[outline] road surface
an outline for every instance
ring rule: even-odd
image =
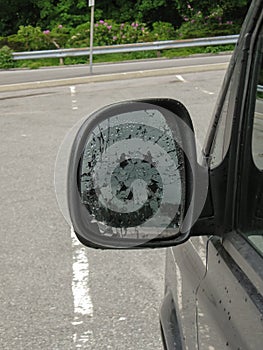
[[[0,120],[1,140],[0,155],[1,173],[0,192],[1,196],[0,209],[1,264],[0,269],[0,348],[4,350],[72,349],[157,350],[162,349],[159,327],[158,314],[164,291],[164,272],[165,250],[145,251],[98,251],[85,248],[78,243],[72,234],[57,205],[53,183],[55,162],[59,147],[65,135],[75,123],[95,110],[107,104],[122,100],[147,97],[164,97],[177,98],[187,106],[194,121],[197,137],[201,143],[204,139],[224,73],[222,70],[213,72],[193,73],[155,78],[144,78],[32,90],[5,92],[0,93],[1,107]]]
[[[198,56],[198,55],[186,58],[163,59],[140,60],[117,63],[96,64],[93,68],[93,75],[110,74],[119,73],[141,71],[168,68],[191,66],[209,65],[219,63],[228,63],[231,56],[223,54],[221,55],[210,55]],[[25,83],[28,82],[37,82],[49,80],[74,78],[89,77],[89,65],[76,65],[74,66],[70,66],[50,67],[42,69],[32,70],[27,69],[19,70],[0,71],[0,85]]]

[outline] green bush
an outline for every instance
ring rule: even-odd
[[[8,41],[7,37],[4,37],[0,36],[0,47],[2,47],[6,45],[8,46]]]
[[[231,21],[224,18],[224,13],[222,8],[218,7],[215,9],[211,9],[210,14],[205,17],[201,11],[195,12],[190,6],[188,15],[183,18],[184,22],[177,31],[177,37],[181,39],[195,38],[217,36],[221,36],[235,34],[239,33],[240,29],[240,23],[235,23]]]
[[[131,24],[127,23],[122,23],[120,24],[114,21],[110,20],[100,20],[95,23],[94,28],[94,46],[102,46],[132,43],[150,41],[154,40],[154,38],[144,24],[135,22]],[[67,43],[67,47],[88,47],[90,44],[90,23],[88,22],[80,25],[71,31],[70,38]]]
[[[90,38],[90,22],[86,22],[74,28],[70,31],[70,35],[66,45],[68,46],[66,47],[76,47],[74,48],[81,47],[87,47],[89,46]]]
[[[51,30],[44,30],[43,33],[47,44],[49,49],[62,48],[66,47],[70,37],[70,30],[66,27],[60,24],[54,26]]]
[[[23,42],[18,38],[17,34],[14,34],[7,37],[7,45],[14,51],[25,51],[25,47]]]
[[[3,69],[13,68],[15,65],[15,63],[12,56],[12,50],[7,46],[3,46],[0,50],[0,68]]]
[[[163,40],[174,40],[176,36],[176,32],[174,28],[171,23],[165,22],[160,22],[162,21],[153,23],[153,27],[152,34],[154,38],[154,40],[160,41]]]
[[[40,27],[34,27],[30,25],[28,26],[20,26],[15,39],[19,42],[23,44],[24,48],[25,51],[40,50],[46,49],[47,47],[47,43],[46,38]]]

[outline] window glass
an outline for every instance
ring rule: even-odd
[[[261,170],[263,170],[263,61],[261,58],[261,64],[259,73],[259,77],[257,86],[256,101],[254,117],[253,133],[252,142],[252,152],[255,165]]]
[[[235,104],[234,102],[237,91],[236,87],[238,86],[237,81],[240,77],[240,73],[236,69],[240,69],[240,65],[238,61],[232,73],[230,81],[228,85],[228,89],[223,105],[220,107],[221,109],[215,136],[212,146],[211,153],[211,168],[215,168],[222,162],[225,157],[229,147],[231,136],[232,127],[233,119]]]
[[[212,148],[211,161],[211,167],[214,168],[219,165],[222,161],[224,157],[224,146],[225,134],[227,118],[227,113],[229,102],[229,93],[230,89],[229,88],[222,108],[221,113],[217,127],[217,129],[215,137]]]
[[[247,147],[252,154],[252,161],[247,161],[245,165],[244,173],[247,172],[245,181],[246,185],[241,182],[241,198],[239,218],[241,230],[243,234],[249,241],[252,246],[263,256],[263,196],[262,192],[263,188],[263,120],[263,67],[262,62],[263,40],[259,37],[258,45],[255,55],[255,72],[252,76],[251,81],[251,97],[249,101],[250,104],[253,108],[252,116],[253,120],[248,124],[253,126],[251,148]],[[249,127],[246,134],[249,135]]]

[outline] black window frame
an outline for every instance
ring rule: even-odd
[[[263,199],[258,198],[259,192],[262,187],[263,170],[259,169],[254,162],[252,144],[257,89],[259,72],[263,57],[263,14],[261,14],[261,18],[258,23],[253,35],[250,53],[251,59],[251,64],[249,72],[244,112],[243,120],[240,124],[239,135],[240,133],[240,144],[238,168],[238,180],[236,196],[235,224],[237,232],[242,235],[245,239],[262,258],[263,252],[248,238],[248,233],[259,236],[262,231],[263,225],[263,217],[262,212],[259,216],[257,206],[261,203]]]

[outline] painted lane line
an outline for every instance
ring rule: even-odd
[[[210,95],[214,95],[216,93],[212,92],[211,92],[207,90],[205,90],[199,87],[195,86],[195,89],[202,92],[203,93]]]
[[[205,90],[201,90],[202,92],[206,94],[213,95],[216,93]]]
[[[73,228],[71,228],[71,234],[73,250],[73,269],[72,290],[74,301],[74,311],[75,317],[74,322],[81,322],[80,317],[84,315],[93,317],[93,306],[90,295],[88,281],[89,283],[89,266],[88,259],[86,253],[85,248],[78,240],[75,235]]]
[[[72,105],[72,110],[78,110],[77,102],[76,93],[76,88],[77,87],[73,86],[68,87],[70,88],[71,97]]]
[[[180,75],[176,75],[176,78],[181,81],[185,83],[188,82]]]

